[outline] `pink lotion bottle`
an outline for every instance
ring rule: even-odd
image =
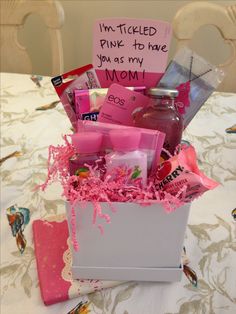
[[[174,89],[156,88],[151,88],[147,91],[147,95],[151,98],[150,105],[146,107],[142,110],[136,115],[134,123],[136,127],[140,127],[150,129],[158,130],[165,133],[166,135],[164,144],[164,148],[170,152],[173,156],[176,146],[180,143],[181,139],[183,130],[183,125],[182,116],[178,112],[175,107],[174,103],[174,99],[178,96],[178,91]],[[169,158],[164,152],[161,156],[165,159]]]
[[[87,178],[89,175],[89,168],[84,164],[94,167],[98,164],[98,170],[103,169],[104,159],[104,154],[100,153],[103,135],[101,133],[95,132],[82,132],[71,135],[72,143],[76,150],[76,154],[69,160],[69,167],[70,175],[77,175],[82,178]]]
[[[106,176],[110,175],[112,180],[117,176],[121,178],[123,177],[127,177],[125,184],[146,186],[147,176],[147,154],[139,150],[139,145],[141,137],[141,133],[139,131],[123,130],[111,130],[109,134],[113,149],[113,151],[105,156],[107,172],[106,171]]]

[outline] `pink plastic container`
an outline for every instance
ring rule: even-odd
[[[125,129],[127,130],[112,130],[109,134],[111,142],[113,146],[113,151],[105,156],[107,170],[106,175],[111,177],[111,180],[114,179],[114,171],[120,170],[127,175],[127,180],[126,184],[146,186],[147,176],[147,154],[139,149],[139,146],[141,137],[141,133],[136,131],[132,131]]]

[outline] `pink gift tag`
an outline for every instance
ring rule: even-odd
[[[190,91],[190,81],[188,81],[186,82],[181,84],[176,87],[176,88],[179,92],[179,94],[176,98],[175,100],[175,104],[180,114],[185,114],[186,111],[185,110],[186,107],[189,107],[190,103],[189,95]]]
[[[127,88],[117,84],[112,84],[108,91],[107,95],[104,102],[99,114],[98,119],[99,122],[103,122],[130,126],[134,126],[134,118],[136,113],[138,112],[149,103],[150,99],[142,94],[134,91],[132,91]]]
[[[96,21],[94,29],[93,52],[93,64],[96,70],[100,83],[102,87],[108,87],[113,83],[118,83],[124,86],[138,86],[143,85],[149,87],[156,86],[163,74],[166,68],[168,54],[172,31],[170,23],[156,20],[135,19],[123,18],[121,19],[116,18],[112,19],[102,19]]]

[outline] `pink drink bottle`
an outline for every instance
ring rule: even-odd
[[[109,134],[111,142],[113,147],[113,151],[105,156],[106,164],[107,169],[106,176],[111,176],[111,179],[121,178],[125,179],[125,184],[146,186],[147,176],[147,154],[139,150],[139,146],[141,135],[140,131],[126,130],[112,130]]]
[[[135,120],[135,126],[145,128],[158,130],[164,132],[166,135],[164,144],[164,148],[174,155],[175,147],[180,143],[182,135],[183,129],[183,122],[181,116],[176,109],[174,104],[174,100],[178,95],[178,91],[174,89],[155,88],[151,88],[147,91],[147,95],[151,98],[150,105],[142,110],[136,115]],[[164,153],[161,155],[164,159],[168,159],[168,155]]]
[[[97,164],[100,169],[97,170],[102,169],[102,164],[104,164],[104,159],[100,151],[102,142],[102,134],[97,132],[82,132],[71,135],[72,143],[76,150],[76,154],[69,160],[69,165],[70,175],[77,175],[82,178],[85,178],[89,176],[89,169],[86,164],[90,166],[95,167]]]

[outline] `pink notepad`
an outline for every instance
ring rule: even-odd
[[[71,273],[71,253],[68,245],[69,237],[67,222],[64,216],[57,216],[49,221],[43,220],[35,220],[33,223],[33,232],[35,247],[35,251],[40,287],[42,298],[45,304],[48,305],[60,302],[86,294],[105,288],[114,286],[119,284],[122,282],[112,281],[88,280],[73,280]]]

